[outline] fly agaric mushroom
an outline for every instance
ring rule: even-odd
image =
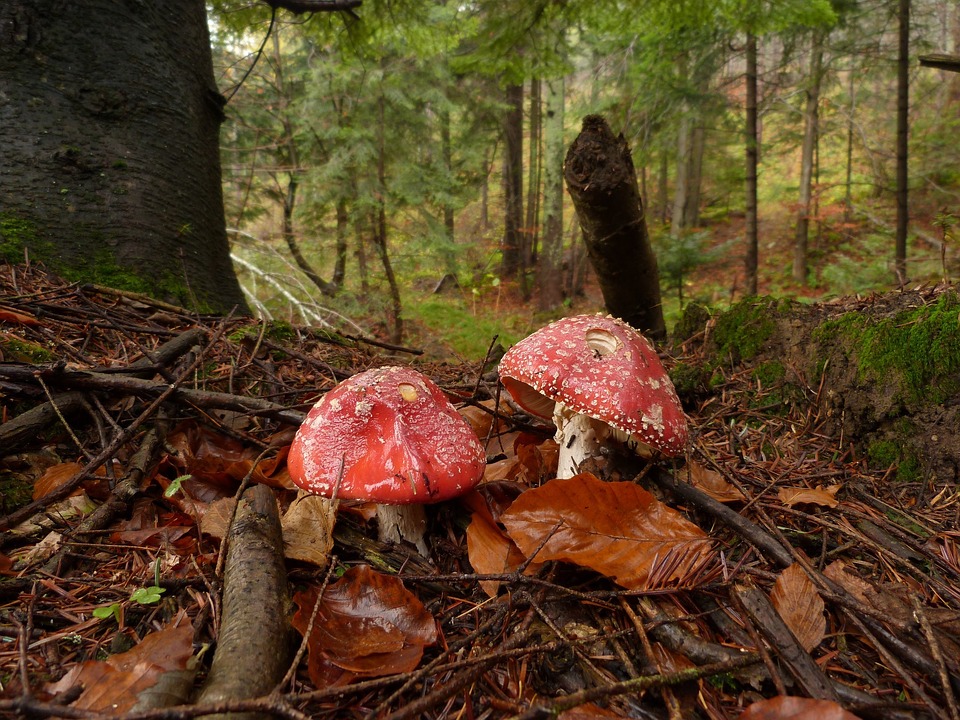
[[[526,411],[544,418],[552,418],[557,428],[556,439],[560,447],[558,478],[572,477],[585,459],[598,455],[602,446],[618,440],[639,455],[651,456],[655,451],[672,458],[685,450],[687,434],[686,420],[676,392],[651,343],[628,324],[611,316],[582,315],[561,319],[537,331],[512,347],[500,361],[499,372],[502,383],[516,403]]]
[[[315,404],[296,434],[286,462],[294,484],[307,491],[331,498],[339,480],[338,498],[377,503],[379,537],[386,541],[409,540],[424,555],[428,554],[424,538],[426,523],[424,504],[446,500],[467,492],[479,482],[485,468],[485,452],[476,435],[433,381],[413,369],[390,366],[363,371],[334,387]]]

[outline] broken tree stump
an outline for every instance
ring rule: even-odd
[[[603,116],[591,115],[584,118],[581,132],[569,148],[564,165],[564,176],[583,232],[588,254],[597,276],[607,310],[655,340],[663,340],[667,335],[662,309],[657,261],[650,242],[630,150],[622,134],[615,137]]]

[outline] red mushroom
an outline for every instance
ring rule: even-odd
[[[655,451],[671,458],[684,452],[687,435],[686,419],[675,390],[652,345],[645,337],[623,321],[610,316],[582,315],[562,319],[543,328],[518,343],[505,354],[498,365],[501,381],[516,403],[531,414],[553,419],[557,429],[556,438],[560,446],[558,477],[571,477],[585,459],[599,454],[601,446],[612,440],[622,442],[640,455],[652,455]]]
[[[431,380],[413,369],[398,367],[383,367],[360,372],[326,393],[311,410],[295,436],[286,462],[292,479],[301,489],[328,497],[332,496],[342,469],[338,498],[378,503],[379,534],[382,540],[407,540],[415,544],[424,556],[427,551],[423,538],[427,521],[423,504],[443,501],[469,491],[481,479],[485,465],[485,451],[467,422],[457,412],[441,389]]]

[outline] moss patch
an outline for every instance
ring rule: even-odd
[[[20,362],[34,364],[53,362],[57,359],[56,355],[44,347],[9,336],[0,336],[0,349],[3,359],[8,362]]]
[[[33,253],[47,254],[52,248],[50,243],[40,240],[35,225],[13,213],[0,213],[0,258],[12,263],[23,262],[25,248]]]
[[[916,454],[902,443],[892,440],[878,440],[871,443],[867,449],[867,457],[871,468],[882,471],[892,466],[896,468],[893,476],[899,482],[917,482],[921,476],[921,464]]]
[[[855,357],[860,381],[876,384],[898,383],[905,401],[939,403],[960,390],[960,298],[954,292],[941,294],[934,302],[873,321],[860,313],[849,313],[821,324],[814,333],[814,340],[841,339],[844,347]]]
[[[722,357],[730,357],[735,362],[752,359],[761,351],[776,329],[775,315],[784,309],[777,301],[761,298],[748,298],[736,304],[718,316],[713,333],[714,339]]]

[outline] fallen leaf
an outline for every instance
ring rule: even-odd
[[[833,508],[840,505],[835,496],[842,485],[833,485],[826,488],[818,487],[814,489],[789,487],[780,489],[778,495],[781,501],[789,507],[798,504],[809,503]]]
[[[37,326],[41,324],[39,320],[35,316],[16,311],[6,307],[0,307],[0,322],[12,323],[29,326]]]
[[[184,669],[193,653],[193,627],[187,619],[177,627],[172,625],[146,636],[143,641],[127,652],[111,656],[105,661],[87,661],[74,667],[58,682],[48,686],[48,691],[54,694],[64,692],[77,685],[84,687],[83,692],[71,708],[109,711],[113,714],[120,714],[130,710],[136,702],[138,693],[156,684],[164,672]]]
[[[771,601],[778,613],[804,649],[809,652],[819,645],[825,636],[826,624],[824,613],[825,606],[813,583],[799,564],[794,563],[783,570],[778,577],[771,593]]]
[[[436,621],[416,597],[406,589],[398,578],[373,571],[369,566],[362,565],[349,569],[341,579],[327,587],[322,596],[308,643],[308,674],[317,687],[347,683],[358,677],[372,677],[413,671],[421,661],[424,647],[437,641]],[[298,608],[293,620],[294,627],[304,635],[320,589],[312,587],[295,594],[294,601]]]
[[[833,701],[787,696],[778,696],[756,702],[747,707],[739,716],[739,720],[859,720],[859,716],[853,715],[845,710],[837,703]]]
[[[689,461],[687,465],[690,481],[693,485],[718,502],[741,502],[745,500],[743,493],[733,485],[725,480],[721,474],[709,469],[694,461]]]
[[[582,474],[569,479],[553,479],[539,488],[528,490],[518,497],[501,518],[509,534],[528,558],[536,551],[536,561],[562,560],[586,567],[613,578],[619,585],[632,589],[648,589],[684,585],[696,581],[715,560],[711,540],[702,530],[639,486],[628,482],[604,482],[589,474]]]
[[[334,544],[332,535],[336,516],[336,504],[329,499],[315,495],[301,494],[294,499],[281,519],[281,523],[285,557],[310,563],[322,569],[326,567]]]
[[[475,510],[471,515],[471,522],[466,531],[466,536],[469,561],[475,572],[482,574],[495,574],[508,573],[517,569],[525,559],[524,555],[513,541],[499,528],[486,504],[474,503]],[[496,597],[499,591],[500,581],[492,580],[480,581],[480,586],[489,597]]]

